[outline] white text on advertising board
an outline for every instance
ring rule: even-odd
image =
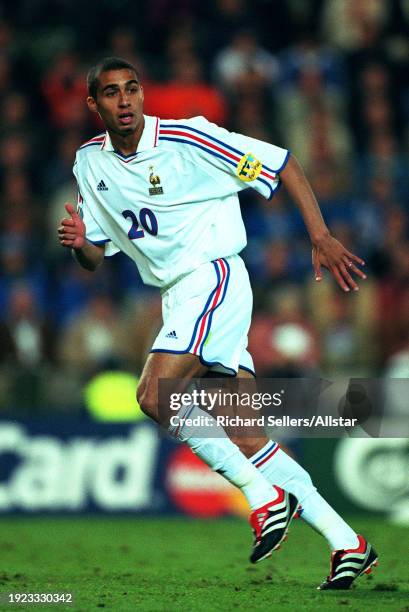
[[[16,423],[2,423],[0,427],[0,456],[6,454],[16,456],[16,465],[6,481],[0,482],[0,512],[18,509],[28,511],[51,510],[82,511],[91,503],[105,511],[140,510],[149,507],[152,501],[153,481],[158,441],[158,435],[152,427],[141,426],[130,429],[127,435],[112,435],[107,438],[97,438],[73,436],[65,442],[56,436],[27,434],[23,426]]]

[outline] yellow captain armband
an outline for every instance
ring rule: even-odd
[[[249,182],[253,181],[258,178],[262,170],[262,162],[255,158],[253,154],[247,152],[240,160],[238,164],[236,169],[236,173],[240,180],[245,182]]]

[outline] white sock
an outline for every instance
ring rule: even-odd
[[[177,417],[193,419],[199,417],[205,417],[213,422],[214,435],[220,437],[200,437],[201,434],[206,436],[206,431],[203,427],[184,424],[180,426],[170,426],[169,430],[172,435],[188,445],[206,464],[226,478],[230,482],[240,488],[247,500],[252,510],[256,509],[272,501],[278,497],[277,492],[271,488],[270,484],[262,474],[229,438],[223,428],[217,425],[215,419],[208,413],[195,406],[179,410]]]
[[[294,494],[302,507],[300,516],[313,528],[324,536],[333,550],[356,548],[359,544],[357,536],[350,526],[342,519],[317,491],[307,471],[302,468],[296,461],[279,448],[278,444],[270,440],[265,446],[252,456],[250,460],[262,473],[271,485],[276,485]]]

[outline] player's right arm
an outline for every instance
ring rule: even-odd
[[[66,202],[65,208],[69,216],[62,219],[58,230],[59,241],[61,245],[67,248],[71,248],[74,257],[79,264],[84,268],[90,271],[95,271],[104,260],[105,250],[105,244],[97,245],[93,244],[86,239],[86,227],[84,222],[74,208],[72,204]]]

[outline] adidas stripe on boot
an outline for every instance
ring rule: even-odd
[[[292,519],[297,510],[298,504],[297,498],[279,487],[274,486],[278,493],[277,499],[253,511],[250,516],[250,523],[253,529],[255,539],[250,559],[251,563],[256,563],[270,556],[273,551],[277,549],[285,537]]]
[[[377,566],[378,555],[372,546],[360,535],[358,535],[359,545],[356,549],[337,550],[333,552],[331,556],[330,567],[330,574],[324,582],[317,588],[320,590],[348,590],[355,579],[364,573],[370,574],[372,566]]]

